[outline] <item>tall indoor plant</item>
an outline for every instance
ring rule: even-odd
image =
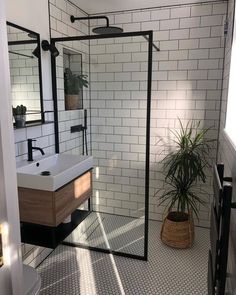
[[[72,71],[68,68],[66,68],[64,72],[64,81],[65,101],[65,109],[68,110],[82,109],[83,107],[83,101],[82,94],[81,90],[85,87],[87,88],[89,83],[88,84],[87,75],[79,74],[81,75],[73,74]]]
[[[194,227],[192,213],[194,213],[198,219],[199,208],[199,204],[204,204],[200,190],[198,190],[196,185],[200,182],[206,183],[206,174],[205,169],[209,164],[209,158],[210,142],[213,140],[205,139],[205,136],[209,129],[200,128],[200,122],[189,121],[185,128],[181,122],[179,119],[180,127],[179,131],[172,131],[174,138],[173,140],[176,146],[176,149],[172,151],[163,159],[163,163],[165,178],[166,189],[160,198],[161,200],[160,204],[166,203],[168,214],[164,220],[161,232],[161,238],[164,243],[170,246],[178,248],[186,248],[192,245],[194,237]]]

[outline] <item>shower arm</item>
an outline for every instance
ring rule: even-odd
[[[106,21],[106,26],[109,27],[109,18],[106,16],[98,16],[82,17],[74,17],[72,14],[70,18],[70,19],[73,24],[75,21],[76,20],[85,20],[100,19],[105,19]]]
[[[109,27],[109,18],[106,16],[98,16],[82,17],[74,17],[72,14],[70,18],[70,19],[73,24],[75,21],[76,20],[84,20],[99,19],[105,19],[106,21],[106,26]],[[155,50],[159,52],[160,50],[153,42],[152,45],[154,49],[155,47]],[[143,35],[144,38],[148,41],[149,41],[149,38],[147,36]]]

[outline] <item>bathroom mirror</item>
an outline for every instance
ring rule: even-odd
[[[13,111],[13,121],[16,128],[21,127],[29,126],[33,124],[39,124],[44,123],[42,88],[41,61],[40,46],[40,37],[38,33],[32,31],[9,22],[7,22],[8,44],[10,69],[11,87],[11,92]],[[23,105],[24,107],[16,109],[16,107]],[[21,119],[21,123],[17,121]]]

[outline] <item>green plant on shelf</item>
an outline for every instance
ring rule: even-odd
[[[12,108],[13,112],[13,116],[22,115],[26,115],[27,108],[25,107],[27,106],[22,105],[18,105],[14,108],[13,106]]]
[[[23,105],[17,105],[16,107],[12,107],[12,112],[15,120],[15,124],[16,128],[20,128],[25,126],[26,119],[26,115],[27,107]]]
[[[80,75],[74,74],[72,72],[69,68],[65,68],[64,75],[64,87],[65,93],[66,95],[70,95],[79,94],[80,89],[81,89],[84,87],[88,88],[89,83],[87,79],[88,77],[87,75],[81,74]]]

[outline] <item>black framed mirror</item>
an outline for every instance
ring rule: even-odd
[[[8,46],[11,82],[11,91],[13,114],[13,121],[15,128],[21,128],[37,124],[43,124],[45,121],[44,117],[43,104],[42,82],[41,59],[40,38],[40,34],[17,25],[7,21]]]

